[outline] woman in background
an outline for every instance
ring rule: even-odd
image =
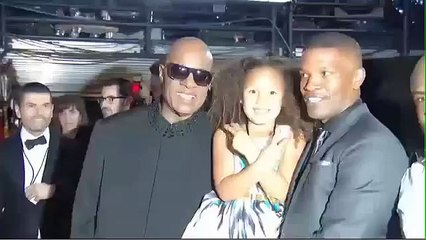
[[[66,137],[74,139],[76,137],[79,127],[86,125],[88,121],[87,114],[84,102],[79,96],[75,95],[65,95],[57,98],[55,102],[55,112],[60,126],[61,132]]]
[[[79,180],[87,146],[90,135],[82,134],[82,130],[87,126],[88,119],[84,101],[79,95],[64,95],[55,99],[54,124],[59,128],[62,135],[60,142],[59,152],[59,156],[55,173],[58,184],[56,188],[54,203],[48,213],[52,215],[51,219],[55,219],[50,228],[51,236],[56,236],[56,238],[69,238],[70,234],[72,211],[74,201],[75,193]]]

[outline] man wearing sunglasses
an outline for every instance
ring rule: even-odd
[[[162,100],[151,105],[148,110],[144,108],[135,108],[129,111],[98,122],[94,128],[76,195],[73,212],[71,238],[180,238],[200,203],[202,195],[211,190],[211,127],[205,112],[200,111],[209,90],[212,77],[210,72],[213,64],[212,54],[205,43],[193,37],[178,39],[172,46],[166,60],[159,65],[159,76],[162,82]]]
[[[131,82],[125,79],[121,78],[113,78],[104,82],[101,93],[102,97],[98,99],[102,112],[104,118],[108,117],[121,112],[129,110],[131,104],[133,100],[132,97],[132,87]]]

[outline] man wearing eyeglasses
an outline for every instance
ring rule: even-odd
[[[130,106],[133,100],[132,95],[131,82],[125,79],[121,78],[113,78],[104,82],[101,93],[102,97],[98,99],[102,112],[104,118],[111,116],[120,112],[126,111],[130,109]]]
[[[180,238],[187,224],[200,204],[201,198],[205,192],[211,191],[211,141],[212,131],[206,113],[199,111],[206,99],[212,80],[211,70],[213,62],[212,55],[206,44],[197,38],[187,37],[178,40],[173,44],[165,62],[159,65],[159,76],[162,82],[162,92],[161,101],[150,105],[148,109],[136,108],[100,121],[95,126],[88,149],[75,199],[72,222],[71,238]]]

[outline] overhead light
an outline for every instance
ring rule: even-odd
[[[225,13],[226,9],[226,5],[224,4],[214,4],[213,7],[213,12],[216,13]]]
[[[294,56],[296,57],[300,57],[302,56],[305,49],[304,47],[295,47],[294,52]]]
[[[249,0],[247,1],[258,2],[263,2],[278,3],[285,3],[293,1],[291,0]]]

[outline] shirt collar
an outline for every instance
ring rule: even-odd
[[[322,127],[326,130],[330,132],[333,132],[339,128],[342,123],[345,123],[346,118],[350,115],[351,111],[352,112],[360,106],[364,104],[363,103],[361,99],[358,99],[356,102],[344,110],[343,112],[336,116],[332,118],[324,124],[323,125]]]
[[[36,139],[41,136],[44,136],[46,139],[47,143],[49,143],[50,137],[50,132],[49,127],[45,129],[43,133],[42,134],[38,136],[34,136],[27,130],[26,130],[24,126],[21,127],[20,136],[22,141],[24,144],[26,140],[31,140]]]
[[[424,158],[424,153],[423,153],[419,151],[414,151],[409,157],[410,164],[411,164],[415,162],[419,162],[423,164],[424,166],[424,162],[425,156]]]
[[[192,131],[193,128],[199,119],[199,112],[196,113],[188,119],[175,123],[171,124],[161,115],[160,110],[160,104],[161,103],[157,102],[150,105],[148,112],[149,124],[159,133],[164,137],[170,138],[176,136],[182,136]]]

